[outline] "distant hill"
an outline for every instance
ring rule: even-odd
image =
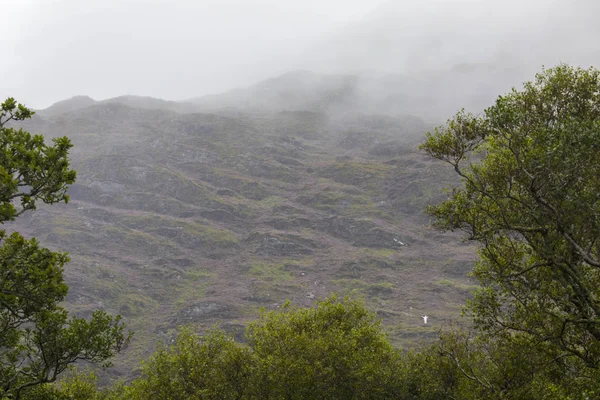
[[[446,69],[422,71],[411,76],[405,75],[368,72],[357,75],[339,75],[321,74],[305,71],[296,71],[263,81],[249,87],[236,89],[225,93],[194,98],[188,101],[205,111],[212,111],[230,109],[261,111],[274,110],[307,110],[331,113],[361,113],[397,116],[413,115],[435,122],[443,121],[450,117],[463,107],[470,111],[477,113],[491,105],[497,96],[508,91],[514,86],[520,86],[525,77],[525,73],[518,67],[500,62],[498,64],[484,63],[467,63],[456,65]],[[514,79],[522,75],[523,79]]]
[[[150,97],[140,96],[126,95],[99,101],[97,101],[87,96],[76,96],[69,99],[58,102],[45,109],[35,111],[38,115],[46,117],[54,117],[69,112],[78,110],[89,107],[93,105],[104,104],[121,104],[135,108],[157,110],[169,110],[181,113],[197,112],[199,108],[193,104],[184,102],[167,101]]]
[[[189,100],[205,109],[214,109],[231,108],[251,110],[326,110],[336,107],[351,106],[348,102],[353,100],[354,93],[358,77],[347,75],[328,75],[305,71],[293,71],[272,79],[265,80],[247,88],[236,89],[222,94],[210,95]]]
[[[68,112],[88,107],[95,104],[97,102],[89,96],[74,96],[74,97],[64,100],[58,102],[45,109],[39,110],[36,111],[36,114],[40,116],[50,117],[62,114]]]
[[[465,63],[438,70],[425,70],[413,75],[387,74],[375,72],[366,72],[356,75],[323,74],[307,71],[292,71],[277,77],[265,80],[245,88],[239,88],[223,93],[193,98],[182,102],[161,100],[156,98],[128,95],[97,101],[85,96],[79,96],[59,102],[46,109],[37,111],[40,116],[50,117],[100,104],[121,104],[135,108],[153,110],[168,110],[180,113],[211,112],[233,115],[237,112],[248,113],[269,113],[281,111],[304,111],[323,112],[331,115],[359,114],[384,115],[396,117],[415,116],[437,124],[444,121],[462,108],[477,113],[491,105],[498,95],[509,91],[512,86],[520,86],[524,79],[514,78],[526,75],[521,68],[500,60],[496,63]]]
[[[169,101],[143,96],[136,96],[128,95],[126,96],[121,96],[101,101],[104,103],[117,103],[136,108],[147,109],[158,109],[175,111],[181,113],[185,113],[194,112],[198,110],[192,103]]]

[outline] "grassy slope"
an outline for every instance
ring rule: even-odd
[[[235,332],[262,307],[274,308],[287,299],[306,305],[332,292],[364,298],[382,317],[393,342],[406,347],[435,337],[442,324],[457,316],[473,285],[465,276],[472,265],[473,249],[460,243],[458,237],[433,231],[422,212],[427,202],[441,200],[441,189],[452,181],[450,171],[415,151],[428,127],[417,120],[370,116],[355,116],[332,120],[321,114],[308,112],[282,112],[273,114],[225,116],[136,109],[117,104],[102,104],[47,119],[36,119],[29,129],[51,136],[66,135],[74,140],[73,165],[78,171],[78,183],[72,187],[70,204],[42,208],[11,226],[39,238],[44,245],[71,252],[72,260],[65,273],[71,288],[66,307],[84,316],[99,307],[122,315],[136,334],[131,348],[118,359],[112,374],[130,378],[139,360],[154,350],[156,342],[172,335],[178,325],[192,323],[204,329],[219,321]],[[432,317],[426,326],[419,317],[425,313]]]

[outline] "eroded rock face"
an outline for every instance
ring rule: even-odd
[[[312,226],[312,221],[308,218],[296,215],[290,215],[288,216],[275,216],[266,220],[265,219],[265,224],[279,230],[297,230],[303,228],[308,228]]]
[[[239,196],[235,191],[227,188],[221,188],[216,191],[216,194],[220,196],[224,196],[235,197]]]
[[[228,211],[220,209],[215,210],[206,210],[199,213],[201,217],[220,222],[232,223],[239,222],[240,218]]]
[[[278,235],[263,233],[252,233],[245,241],[259,246],[255,249],[255,253],[260,255],[281,257],[288,256],[298,256],[311,254],[321,246],[313,240],[294,235]]]
[[[275,160],[280,163],[285,165],[292,166],[300,167],[304,165],[303,163],[295,159],[290,157],[280,156],[274,156]]]
[[[296,242],[288,240],[283,240],[273,236],[264,238],[257,252],[257,254],[269,256],[289,256],[310,254],[313,253],[313,249]]]
[[[120,183],[108,181],[96,181],[91,183],[88,187],[96,190],[101,192],[112,193],[110,194],[117,193],[122,193],[126,190],[126,186]]]
[[[228,314],[232,311],[229,305],[213,302],[199,302],[194,304],[186,306],[178,312],[173,322],[178,325],[193,322],[199,322],[211,318],[223,318],[228,317]]]
[[[366,220],[359,220],[335,216],[313,222],[313,227],[318,230],[329,234],[335,237],[346,240],[358,247],[390,248],[392,249],[404,247],[404,242],[399,239],[397,234],[390,232],[370,221]]]

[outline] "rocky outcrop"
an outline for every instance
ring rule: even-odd
[[[378,226],[369,220],[352,219],[336,216],[314,221],[313,228],[349,242],[355,246],[362,247],[385,248],[400,248],[406,245],[404,241],[400,239],[398,235],[383,228]]]
[[[320,247],[315,241],[295,235],[278,235],[266,233],[253,233],[244,241],[257,245],[255,253],[264,256],[275,256],[279,257],[286,256],[297,256],[310,254]]]
[[[177,326],[187,324],[185,323],[200,322],[212,318],[212,319],[230,317],[233,312],[232,307],[225,304],[213,302],[198,302],[184,307],[172,318],[172,322]]]
[[[219,222],[232,223],[240,222],[242,220],[237,216],[228,211],[220,209],[214,210],[206,210],[199,213],[201,217]]]

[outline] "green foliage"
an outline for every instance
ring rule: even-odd
[[[143,367],[143,376],[125,390],[128,399],[314,399],[348,399],[397,398],[399,362],[399,353],[392,349],[381,329],[380,321],[359,302],[332,297],[317,303],[314,308],[294,308],[288,303],[281,310],[261,313],[261,318],[247,328],[248,346],[236,343],[221,331],[213,330],[201,337],[185,329],[180,332],[175,343],[169,347],[161,346],[157,352]]]
[[[5,125],[11,121],[20,121],[31,117],[34,113],[12,98],[8,98],[0,107],[0,223],[11,220],[27,210],[35,209],[37,200],[50,204],[69,200],[66,194],[67,186],[74,182],[76,173],[69,168],[68,152],[72,145],[68,138],[64,137],[54,139],[54,146],[45,145],[43,135],[33,135],[21,129],[17,130]],[[18,199],[20,203],[20,207],[14,205]]]
[[[27,240],[17,233],[7,236],[4,230],[0,230],[0,396],[17,399],[31,391],[36,391],[42,384],[53,381],[72,364],[79,360],[94,362],[105,362],[128,343],[130,336],[126,334],[119,317],[114,318],[101,311],[94,312],[90,320],[67,316],[67,312],[58,305],[65,297],[68,289],[63,280],[63,266],[68,260],[67,254],[42,248],[35,239]],[[5,126],[11,120],[19,121],[30,117],[34,113],[10,98],[1,104],[0,119],[0,224],[12,220],[27,210],[35,209],[37,200],[47,203],[68,202],[67,186],[74,182],[75,172],[69,169],[68,151],[72,145],[67,138],[54,139],[54,146],[47,146],[40,135],[33,136],[27,132]]]
[[[296,308],[287,303],[280,310],[262,313],[260,319],[250,324],[246,332],[249,341],[247,345],[238,344],[230,336],[215,328],[201,336],[184,327],[171,345],[160,345],[158,351],[143,364],[142,375],[128,386],[118,383],[110,390],[97,390],[95,375],[88,373],[71,374],[57,386],[43,386],[34,392],[38,399],[128,399],[135,400],[158,399],[176,400],[191,399],[388,399],[418,400],[459,399],[463,400],[498,399],[584,400],[598,397],[600,376],[594,371],[586,377],[578,377],[569,372],[573,364],[568,365],[540,350],[537,343],[508,334],[491,337],[478,335],[476,331],[454,330],[441,334],[440,341],[432,346],[403,354],[391,348],[376,316],[366,310],[361,303],[347,300],[340,301],[334,296],[318,302],[314,308]]]
[[[526,343],[531,351],[542,353],[569,366],[574,377],[584,377],[600,366],[600,191],[600,72],[592,68],[586,70],[562,65],[537,75],[535,81],[526,83],[523,89],[500,97],[482,116],[477,117],[461,112],[444,127],[438,128],[421,147],[430,155],[451,164],[465,186],[453,190],[448,200],[429,209],[440,228],[464,231],[480,245],[480,259],[473,273],[482,286],[469,306],[475,317],[476,327],[491,338],[506,337],[511,344]]]
[[[122,399],[124,395],[124,387],[122,383],[116,383],[111,389],[99,389],[98,377],[94,372],[89,370],[79,371],[74,367],[70,367],[64,374],[59,383],[55,384],[45,384],[36,386],[23,397],[24,400],[115,400]]]
[[[3,243],[0,249],[0,266],[2,273],[2,280],[0,280],[0,303],[2,307],[0,314],[0,320],[3,327],[9,328],[16,328],[38,311],[51,308],[53,304],[63,299],[67,292],[67,287],[63,280],[62,273],[63,265],[68,261],[68,257],[65,253],[55,252],[40,247],[36,239],[26,240],[16,232],[7,237],[4,231],[0,231],[0,239]],[[1,343],[8,345],[15,345],[15,341],[7,342],[6,336],[0,336],[5,338]]]
[[[479,335],[478,332],[459,329],[441,334],[439,342],[430,347],[404,354],[401,376],[402,376],[404,398],[425,400],[444,399],[476,400],[483,399],[513,399],[580,400],[596,398],[598,391],[598,373],[594,371],[584,378],[573,375],[567,365],[541,351],[536,344],[521,336],[517,337],[510,335],[492,337]]]
[[[174,345],[169,347],[160,346],[157,352],[143,366],[143,378],[137,380],[126,390],[125,399],[163,399],[167,400],[224,399],[239,399],[246,395],[249,389],[249,380],[253,365],[253,359],[248,349],[235,343],[221,331],[215,330],[200,338],[189,330],[183,329],[179,334]]]
[[[293,308],[287,303],[282,310],[263,313],[260,319],[249,326],[248,336],[250,345],[258,359],[260,372],[259,398],[292,399],[320,398],[324,399],[383,398],[390,396],[398,356],[381,331],[381,323],[376,316],[365,309],[362,303],[348,300],[340,301],[334,296],[316,304],[315,308]]]

